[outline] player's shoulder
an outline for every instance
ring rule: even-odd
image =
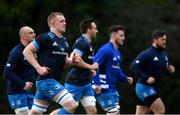
[[[23,49],[22,45],[21,44],[17,44],[10,52],[9,54],[18,55],[21,53],[22,53]]]
[[[75,45],[88,46],[88,42],[86,40],[83,36],[81,36],[77,38],[75,42]]]
[[[37,39],[48,39],[49,38],[48,33],[44,33],[39,35],[38,34]]]
[[[103,45],[100,49],[101,50],[107,52],[112,52],[113,48],[112,50],[112,47],[110,43],[107,43]]]

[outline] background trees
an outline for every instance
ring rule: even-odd
[[[162,86],[161,90],[162,98],[165,103],[167,113],[180,113],[180,100],[178,97],[180,93],[179,87],[180,83],[178,76],[180,76],[179,70],[180,64],[178,60],[180,54],[178,53],[180,49],[180,32],[178,32],[180,29],[180,2],[177,0],[120,0],[50,0],[0,0],[0,38],[1,36],[0,43],[0,70],[1,74],[0,85],[1,83],[0,92],[1,92],[0,99],[0,113],[12,113],[9,106],[7,99],[6,92],[6,81],[3,77],[3,69],[9,52],[19,41],[18,32],[20,27],[24,25],[28,25],[34,28],[37,35],[47,31],[49,31],[47,26],[46,19],[49,13],[56,11],[63,12],[67,20],[67,31],[65,35],[68,39],[70,44],[73,44],[76,38],[80,35],[79,28],[79,22],[83,19],[89,17],[93,17],[97,22],[99,32],[97,38],[93,43],[96,50],[102,45],[108,41],[108,29],[110,25],[117,24],[123,24],[126,28],[126,39],[124,47],[120,48],[122,53],[124,62],[123,67],[126,73],[129,73],[128,68],[130,64],[140,51],[150,46],[151,40],[151,34],[154,29],[158,28],[165,29],[168,34],[168,50],[170,59],[172,64],[174,64],[176,68],[176,74],[172,76],[165,78],[162,82]],[[119,82],[118,84],[120,91],[121,97],[121,113],[134,113],[136,101],[134,91],[134,85],[130,86],[123,84]],[[58,105],[52,105],[49,111],[50,111],[54,108],[58,107]],[[77,111],[78,112],[82,113],[80,106]],[[103,113],[100,109],[98,113]],[[61,78],[63,83],[63,78]]]

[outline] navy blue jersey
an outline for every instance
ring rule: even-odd
[[[7,93],[10,94],[17,94],[24,93],[27,91],[23,90],[23,89],[25,85],[26,80],[27,81],[31,82],[35,82],[36,73],[32,66],[28,63],[22,52],[23,52],[24,48],[23,44],[20,43],[14,47],[9,54],[7,62],[4,69],[4,75],[7,80]]]
[[[132,63],[130,67],[131,72],[137,77],[139,78],[138,82],[149,85],[149,84],[146,83],[146,81],[150,75],[151,76],[154,77],[156,81],[155,82],[152,86],[157,89],[160,83],[161,78],[166,75],[167,71],[168,63],[168,57],[166,52],[158,49],[152,46],[153,47],[151,47],[144,51],[139,54]]]
[[[45,66],[51,69],[47,70],[50,72],[47,75],[43,76],[38,75],[38,80],[45,79],[49,79],[51,78],[56,80],[59,81],[59,78],[62,74],[65,63],[66,58],[68,55],[68,51],[69,47],[65,37],[61,36],[60,38],[53,33],[51,32],[49,32],[38,36],[33,42],[34,46],[38,49],[37,55],[38,61],[41,66]]]
[[[99,69],[97,71],[96,76],[93,77],[93,84],[97,86],[101,86],[103,92],[110,91],[116,91],[116,81],[119,80],[123,82],[127,82],[127,76],[123,73],[121,68],[120,67],[120,66],[122,62],[121,55],[119,51],[113,46],[112,42],[110,42],[106,44],[99,49],[94,58],[94,63],[98,63],[99,67]]]
[[[88,69],[83,68],[75,66],[73,67],[72,67],[66,78],[66,83],[72,84],[75,85],[84,85],[90,83],[92,79],[92,77],[90,73],[90,70]],[[93,60],[94,54],[92,46],[85,36],[82,36],[78,38],[73,46],[73,50],[78,51],[80,54],[82,58],[86,63],[91,64],[92,64]]]

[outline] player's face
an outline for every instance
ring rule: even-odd
[[[97,26],[94,22],[92,23],[91,24],[90,34],[91,38],[96,38],[96,34],[98,33]]]
[[[35,37],[36,35],[33,29],[31,28],[26,28],[26,30],[24,32],[24,38],[26,41],[30,43]]]
[[[125,35],[124,31],[119,30],[116,34],[116,41],[117,45],[123,45],[125,39]]]
[[[57,15],[54,21],[54,25],[56,29],[59,33],[62,33],[66,31],[66,20],[64,16],[62,15]]]
[[[166,42],[167,38],[165,34],[164,36],[159,38],[155,40],[156,42],[156,46],[161,49],[165,49],[166,47]]]

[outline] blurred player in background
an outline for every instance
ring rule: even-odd
[[[7,87],[8,99],[12,109],[14,109],[14,110],[17,115],[26,115],[31,108],[33,104],[33,101],[34,97],[32,91],[33,84],[35,81],[36,77],[36,73],[34,69],[27,61],[23,54],[23,51],[26,46],[35,38],[35,34],[33,29],[31,27],[27,26],[24,26],[20,28],[19,33],[20,39],[20,43],[13,48],[9,54],[8,58],[4,71],[4,75],[7,80]]]
[[[139,78],[139,79],[136,85],[135,91],[138,98],[138,103],[136,107],[136,114],[146,114],[153,110],[154,114],[164,114],[165,112],[165,107],[163,103],[159,94],[159,87],[162,76],[163,77],[167,75],[167,73],[173,73],[176,71],[175,70],[174,66],[169,64],[168,55],[167,57],[167,52],[165,51],[166,47],[167,36],[165,31],[161,30],[155,30],[152,35],[152,46],[149,48],[141,52],[135,59],[132,63],[130,69],[135,76]]]
[[[110,41],[99,49],[95,56],[94,61],[94,63],[97,63],[99,67],[96,76],[93,77],[93,87],[95,90],[96,94],[96,98],[98,102],[104,111],[106,111],[107,114],[119,114],[119,108],[120,110],[119,101],[119,94],[116,88],[116,84],[117,80],[119,80],[126,83],[132,84],[133,80],[132,77],[130,77],[124,74],[120,66],[122,62],[122,59],[121,54],[118,50],[118,49],[121,44],[122,46],[125,39],[125,30],[123,26],[121,25],[115,25],[111,27],[110,27],[109,31],[110,37]]]

